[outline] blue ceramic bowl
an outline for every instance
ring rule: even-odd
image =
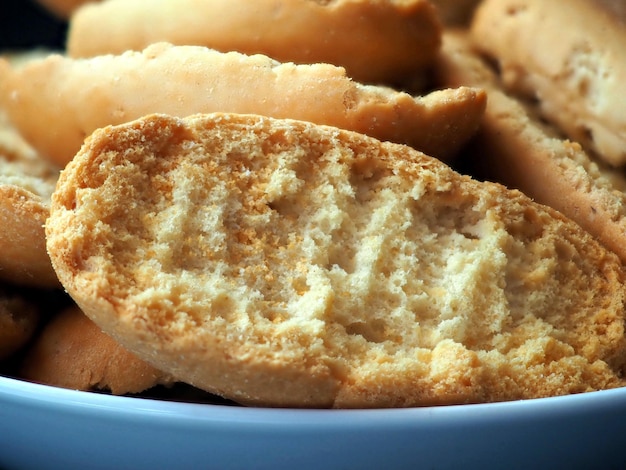
[[[104,395],[63,389],[0,377],[0,468],[5,469],[200,469],[460,469],[527,469],[626,468],[626,388],[562,397],[491,404],[383,410],[315,410],[269,409],[186,403]]]

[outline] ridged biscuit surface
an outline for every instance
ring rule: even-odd
[[[493,401],[574,393],[619,386],[625,361],[623,271],[619,260],[569,220],[514,191],[459,175],[438,161],[402,145],[386,143],[355,133],[303,122],[247,115],[211,114],[179,119],[156,114],[128,124],[96,131],[62,174],[46,226],[49,252],[62,283],[89,317],[136,355],[188,383],[245,404],[306,407],[384,407]]]

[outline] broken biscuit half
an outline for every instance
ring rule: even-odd
[[[254,406],[363,408],[487,402],[578,393],[621,386],[626,356],[624,333],[625,276],[619,259],[569,219],[515,191],[460,175],[446,165],[407,146],[385,142],[357,133],[307,122],[250,115],[219,113],[178,118],[159,114],[96,131],[61,174],[46,227],[48,250],[61,283],[89,318],[138,357],[182,381],[241,403]]]

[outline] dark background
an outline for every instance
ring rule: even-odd
[[[55,18],[49,14],[33,0],[3,0],[0,4],[0,50],[17,50],[43,46],[53,49],[64,49],[67,24]]]

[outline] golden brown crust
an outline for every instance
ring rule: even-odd
[[[105,334],[76,307],[71,307],[59,313],[50,321],[27,351],[18,374],[24,379],[50,385],[86,391],[97,390],[109,391],[114,394],[139,393],[160,384],[172,384],[175,380],[144,362],[123,348],[111,338]]]
[[[479,149],[478,164],[487,169],[487,176],[523,192],[539,202],[553,207],[578,223],[626,262],[626,194],[623,190],[626,186],[626,179],[621,171],[613,170],[595,162],[578,144],[562,138],[544,124],[523,101],[506,93],[497,76],[474,50],[467,35],[460,31],[448,31],[444,37],[442,54],[437,68],[440,82],[446,86],[457,86],[461,84],[484,88],[488,94],[488,103],[476,144]]]
[[[626,29],[623,18],[615,14],[616,9],[599,8],[599,2],[591,0],[484,0],[478,9],[472,24],[472,38],[481,50],[499,63],[504,82],[509,89],[525,93],[538,100],[543,115],[555,124],[573,140],[582,144],[587,151],[592,151],[610,165],[621,166],[626,162],[626,114],[622,105],[616,105],[616,97],[623,96],[623,84],[626,79],[626,57],[623,50],[626,39]]]
[[[67,44],[68,54],[73,57],[85,57],[109,54],[119,54],[129,50],[141,50],[153,43],[163,41],[179,45],[201,45],[225,52],[236,51],[247,54],[263,54],[279,61],[304,64],[327,63],[345,67],[348,76],[358,81],[368,83],[396,83],[431,64],[436,55],[439,45],[441,29],[435,9],[427,0],[406,0],[401,2],[385,0],[339,0],[329,1],[295,0],[278,3],[274,0],[208,0],[201,2],[194,0],[166,0],[151,4],[141,0],[111,0],[82,8],[72,17]]]
[[[560,213],[532,202],[521,193],[459,175],[440,162],[404,146],[378,141],[363,135],[304,122],[228,114],[194,116],[183,119],[153,115],[128,124],[96,131],[62,174],[46,226],[49,252],[63,285],[90,318],[139,357],[193,385],[243,403],[275,406],[380,407],[492,401],[575,393],[623,385],[620,375],[626,363],[624,331],[624,275],[620,260]]]
[[[355,130],[381,139],[409,144],[430,155],[449,160],[475,132],[486,103],[483,91],[466,88],[437,91],[423,97],[416,97],[384,87],[362,85],[350,80],[343,69],[327,64],[301,65],[281,64],[261,55],[248,56],[233,52],[223,53],[197,46],[175,46],[162,43],[153,45],[143,51],[78,60],[56,55],[17,69],[8,66],[0,93],[12,120],[21,132],[41,153],[60,165],[67,163],[79,149],[84,139],[95,129],[111,124],[119,124],[157,111],[183,117],[194,113],[220,111],[261,114],[275,117],[300,119]]]

